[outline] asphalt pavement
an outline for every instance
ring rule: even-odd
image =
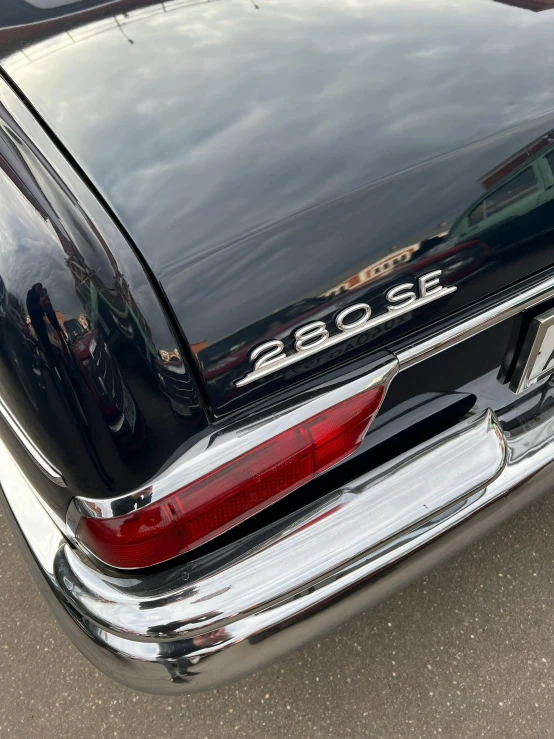
[[[369,611],[286,660],[243,681],[206,694],[170,698],[142,695],[116,684],[95,670],[72,646],[56,624],[26,568],[4,518],[0,518],[0,736],[30,739],[115,737],[119,739],[256,737],[306,739],[437,737],[458,739],[527,737],[554,738],[554,598],[553,575],[554,543],[554,494],[534,504],[455,559],[445,563],[426,578],[418,581],[397,597]]]

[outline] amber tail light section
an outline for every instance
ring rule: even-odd
[[[158,564],[195,548],[234,526],[303,485],[353,453],[361,443],[384,398],[384,387],[377,386],[348,399],[271,438],[240,456],[160,500],[115,518],[81,518],[76,531],[77,540],[101,560],[117,568],[141,568]]]

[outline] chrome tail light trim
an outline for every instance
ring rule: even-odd
[[[280,406],[265,414],[251,417],[246,424],[233,425],[214,432],[200,440],[167,469],[149,484],[130,493],[107,499],[92,499],[81,496],[74,498],[68,510],[67,525],[74,533],[81,515],[94,518],[111,518],[159,500],[227,463],[272,438],[337,404],[377,386],[382,386],[385,392],[398,371],[398,360],[391,354],[370,371],[341,378],[294,399],[285,406]]]

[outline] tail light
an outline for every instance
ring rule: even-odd
[[[81,517],[76,530],[77,540],[104,562],[119,568],[136,568],[152,566],[195,548],[232,527],[306,483],[353,453],[361,443],[383,399],[385,387],[377,386],[352,397],[290,428],[171,494],[138,510],[112,518]]]

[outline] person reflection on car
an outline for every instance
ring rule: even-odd
[[[64,340],[64,336],[55,311],[52,305],[46,288],[42,287],[41,283],[36,283],[39,287],[40,305],[44,312],[44,315],[47,317],[50,324],[55,331],[63,346]]]
[[[42,283],[35,283],[28,292],[26,300],[27,309],[31,324],[33,328],[39,344],[43,351],[49,352],[50,348],[50,344],[46,325],[44,321],[44,311],[40,301],[40,294],[42,287]]]
[[[211,632],[179,641],[179,649],[174,641],[158,643],[158,653],[156,661],[161,663],[168,672],[173,683],[187,683],[192,681],[196,675],[201,674],[202,670],[191,669],[200,663],[205,655],[197,654],[198,650],[205,649],[221,642],[229,636],[225,628],[221,627]]]
[[[30,320],[35,332],[39,345],[48,356],[51,356],[52,349],[48,334],[47,326],[44,319],[46,317],[53,329],[59,337],[61,346],[65,345],[63,333],[47,292],[41,283],[35,283],[28,292],[26,300],[27,309]]]

